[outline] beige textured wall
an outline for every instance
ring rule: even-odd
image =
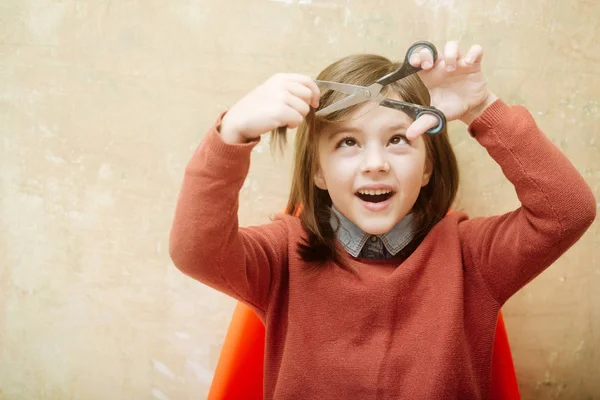
[[[486,47],[485,68],[492,89],[508,102],[526,104],[550,137],[567,153],[600,198],[599,126],[600,122],[599,29],[600,2],[592,0],[563,1],[349,0],[280,0],[276,1],[144,0],[1,0],[0,13],[0,399],[204,399],[233,307],[233,301],[180,275],[168,258],[168,231],[184,167],[195,146],[219,112],[276,71],[292,71],[312,75],[337,58],[356,52],[373,52],[399,59],[413,40],[428,39],[440,46],[448,39],[459,39],[465,47],[477,41]],[[522,391],[525,399],[600,399],[600,228],[597,221],[579,243],[550,269],[511,300],[504,309]],[[451,128],[463,176],[459,205],[474,215],[496,214],[517,206],[516,196],[496,165],[459,124]],[[262,143],[256,150],[249,179],[241,195],[241,224],[265,223],[269,214],[283,208],[289,181],[289,153],[284,160],[274,159]]]

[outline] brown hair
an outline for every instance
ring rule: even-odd
[[[295,157],[292,184],[286,212],[293,215],[298,215],[308,235],[299,246],[298,253],[305,262],[316,262],[318,266],[328,260],[332,260],[346,268],[335,245],[336,237],[330,222],[332,201],[327,191],[319,189],[314,182],[314,177],[319,167],[317,135],[325,125],[346,120],[358,106],[354,106],[333,113],[321,118],[314,117],[314,109],[298,128],[295,140]],[[433,135],[423,135],[426,146],[428,159],[433,167],[431,177],[428,184],[422,188],[413,207],[413,228],[417,234],[401,255],[404,259],[414,251],[434,225],[442,219],[448,212],[457,192],[459,177],[457,162],[445,127],[441,132]],[[401,65],[379,55],[361,54],[346,57],[330,65],[320,73],[317,79],[321,80],[367,86],[373,83],[378,79],[397,69]],[[394,93],[404,101],[425,106],[430,106],[429,92],[418,76],[414,74],[387,86],[387,94]],[[338,92],[328,91],[321,94],[319,109],[324,108],[346,96]],[[281,143],[284,137],[274,134],[273,143]]]

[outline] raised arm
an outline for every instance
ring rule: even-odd
[[[539,129],[530,113],[524,107],[507,105],[498,99],[479,117],[470,124],[469,131],[501,167],[508,180],[513,184],[522,205],[514,211],[498,216],[463,221],[459,228],[466,267],[478,268],[492,295],[501,305],[512,295],[551,264],[580,238],[596,217],[596,202],[590,188],[577,170],[566,157]]]
[[[256,88],[234,105],[208,132],[187,166],[171,232],[170,253],[175,265],[186,274],[214,288],[241,300],[260,310],[265,311],[273,282],[287,263],[288,249],[288,236],[285,222],[281,219],[259,227],[239,228],[237,215],[239,192],[248,173],[251,149],[260,139],[260,135],[283,126],[293,128],[300,124],[308,113],[311,105],[317,108],[319,99],[319,89],[309,77],[296,74],[277,74]]]
[[[187,166],[177,205],[170,237],[170,255],[176,266],[184,273],[220,291],[262,310],[266,305],[272,279],[284,265],[287,259],[287,236],[285,223],[280,220],[258,227],[238,228],[238,197],[249,168],[251,148],[257,143],[239,144],[227,144],[221,138],[217,128],[220,121],[209,130]]]

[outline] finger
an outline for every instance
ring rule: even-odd
[[[463,59],[466,65],[472,65],[481,62],[483,55],[483,47],[480,45],[472,45],[467,54]]]
[[[295,81],[292,81],[287,84],[287,89],[289,93],[303,100],[306,104],[312,105],[313,98],[313,94],[311,90],[307,87]]]
[[[459,47],[457,42],[453,41],[446,42],[444,49],[444,55],[445,67],[446,71],[454,71],[457,66],[457,61],[459,57]]]
[[[305,75],[299,74],[289,74],[291,80],[295,81],[303,85],[311,90],[312,94],[312,99],[310,103],[313,108],[318,108],[320,99],[321,93],[319,88],[312,78]]]
[[[300,98],[290,94],[288,94],[284,100],[286,105],[287,105],[297,112],[304,116],[308,114],[310,110],[310,106],[307,102]]]
[[[413,51],[409,58],[409,64],[414,67],[418,67],[421,66],[421,62],[420,53],[417,51]]]
[[[438,118],[430,114],[424,114],[412,123],[407,130],[406,137],[410,140],[414,140],[416,139],[430,129],[434,128],[438,126],[439,122]]]
[[[420,48],[419,54],[421,61],[421,67],[426,70],[431,69],[433,66],[434,61],[433,59],[433,55],[430,49],[425,47],[421,49]]]
[[[294,129],[298,127],[304,120],[304,116],[295,110],[291,108],[288,108],[286,113],[284,115],[284,121],[281,125],[286,126],[290,129]]]

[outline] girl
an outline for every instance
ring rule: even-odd
[[[265,399],[481,399],[489,395],[492,344],[498,312],[509,297],[540,273],[580,238],[595,218],[596,204],[590,189],[572,164],[539,130],[530,114],[522,107],[508,105],[487,90],[481,71],[482,48],[474,45],[463,57],[456,43],[450,42],[435,63],[428,51],[415,52],[410,65],[423,67],[419,74],[391,84],[386,97],[422,105],[432,105],[444,112],[448,120],[460,120],[467,124],[469,133],[489,152],[515,187],[522,207],[503,215],[470,220],[464,213],[447,214],[458,187],[458,170],[446,130],[436,135],[422,135],[439,122],[428,114],[413,121],[398,110],[365,104],[316,119],[313,110],[326,107],[338,99],[329,92],[322,96],[312,78],[293,74],[277,74],[239,101],[210,128],[187,167],[171,233],[170,254],[176,266],[191,277],[250,305],[266,324]],[[287,213],[262,226],[238,228],[238,193],[248,173],[251,150],[265,133],[282,126],[297,127],[295,165]],[[381,56],[355,54],[326,67],[318,79],[366,86],[399,67]]]

